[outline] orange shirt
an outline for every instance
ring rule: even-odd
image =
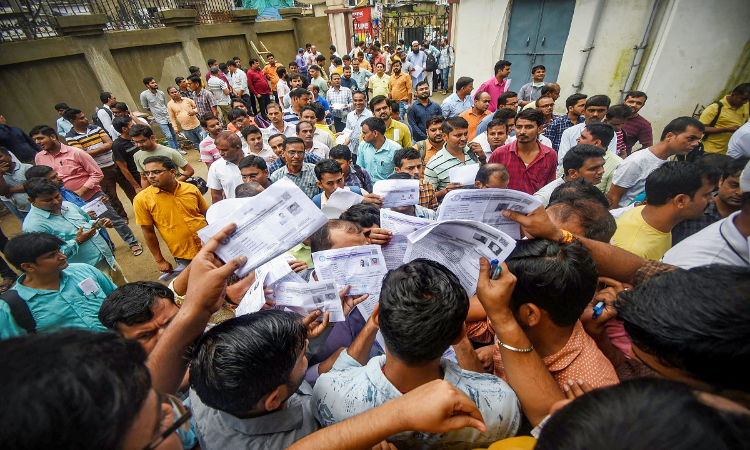
[[[396,101],[409,101],[412,94],[412,80],[410,75],[401,72],[398,76],[394,74],[390,76],[389,96]]]
[[[279,67],[283,67],[283,65],[279,63],[275,63],[274,67],[273,65],[268,64],[262,69],[262,73],[269,79],[273,91],[276,92],[276,84],[278,83],[279,79],[276,69]]]
[[[477,127],[482,120],[491,113],[487,109],[480,117],[473,112],[473,108],[471,108],[458,115],[467,121],[469,125],[468,133],[468,139],[469,141],[473,140],[476,136]]]
[[[369,62],[365,59],[363,59],[360,63],[360,68],[363,69],[367,70],[373,73],[373,74],[376,72],[374,72],[372,67]]]

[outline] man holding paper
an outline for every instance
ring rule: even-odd
[[[243,156],[241,139],[236,134],[229,131],[223,131],[216,136],[215,145],[221,156],[221,159],[217,160],[209,167],[207,180],[207,184],[211,191],[212,203],[214,204],[224,199],[235,198],[235,187],[242,183],[242,179],[238,165]]]
[[[373,182],[384,180],[394,172],[394,166],[393,159],[395,152],[401,148],[397,143],[385,137],[386,125],[384,121],[377,117],[371,117],[366,119],[362,123],[362,141],[359,147],[359,159],[361,166],[369,172]]]
[[[317,179],[317,186],[323,191],[312,198],[313,202],[320,208],[324,207],[334,192],[340,189],[348,191],[361,197],[368,192],[356,186],[345,186],[342,167],[338,162],[332,159],[325,159],[315,165],[314,172]],[[361,202],[363,198],[360,198],[357,203]],[[344,209],[352,205],[347,205]]]
[[[274,183],[283,178],[288,178],[295,184],[311,199],[322,191],[317,184],[317,180],[314,173],[314,164],[302,162],[305,156],[305,144],[303,140],[297,137],[291,137],[286,139],[286,144],[284,152],[286,162],[285,166],[272,173],[270,181]]]
[[[450,182],[450,170],[459,167],[478,164],[483,165],[487,157],[480,144],[473,142],[467,147],[469,123],[461,117],[452,117],[443,121],[442,130],[445,140],[445,147],[436,153],[429,161],[425,169],[424,179],[435,186],[437,199],[441,199],[452,190],[461,188],[464,184]]]

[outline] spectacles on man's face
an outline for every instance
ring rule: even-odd
[[[179,429],[187,433],[190,429],[190,425],[189,420],[191,416],[191,412],[183,403],[179,398],[169,394],[164,394],[157,392],[157,398],[161,413],[160,422],[161,425],[159,435],[154,438],[143,450],[151,450],[155,449],[159,446],[175,432]],[[171,420],[171,424],[166,426]],[[167,408],[162,407],[167,406]]]
[[[151,175],[157,176],[167,171],[165,170],[153,170],[151,171],[144,171],[143,174],[147,177]]]
[[[292,157],[296,157],[303,158],[305,154],[305,151],[291,151],[287,150],[286,152],[288,156]]]

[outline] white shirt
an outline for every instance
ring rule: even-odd
[[[98,109],[97,114],[98,118],[106,132],[109,134],[113,141],[119,137],[120,137],[120,133],[115,130],[112,124],[113,119],[110,115],[111,111],[110,107],[106,105],[102,105],[102,107]]]
[[[283,98],[288,94],[289,94],[291,90],[288,84],[285,80],[281,79],[280,78],[276,85],[276,88],[277,94],[279,98]]]
[[[283,130],[278,130],[272,122],[267,129],[271,131],[271,135],[280,133],[285,135],[287,137],[296,137],[296,127],[292,125],[287,122],[282,122],[284,123]]]
[[[353,154],[357,154],[359,143],[359,139],[361,132],[361,124],[365,119],[373,116],[372,112],[368,109],[365,108],[360,115],[355,111],[350,111],[347,115],[345,128],[351,130],[349,148]]]
[[[562,165],[563,159],[568,150],[577,144],[576,139],[579,137],[586,126],[586,122],[584,122],[568,128],[563,132],[558,152],[558,170]],[[607,149],[614,154],[617,155],[617,138],[614,132],[613,137],[609,144]]]
[[[734,224],[734,218],[742,212],[738,211],[683,240],[671,249],[663,256],[662,261],[685,269],[712,264],[720,264],[744,267],[750,267],[750,239],[743,236]]]
[[[318,141],[313,140],[313,144],[311,149],[308,151],[323,159],[327,159],[328,157],[330,148],[326,145]]]
[[[549,205],[551,195],[554,190],[566,181],[562,178],[564,177],[559,177],[554,180],[546,185],[536,192],[533,196],[540,200],[545,208]]]
[[[318,142],[329,148],[329,149],[335,146],[335,142],[329,133],[316,127],[315,129],[313,138],[315,142]]]
[[[515,435],[521,422],[520,405],[516,395],[506,382],[491,374],[482,374],[463,370],[455,363],[447,359],[441,359],[440,366],[444,373],[444,380],[466,393],[477,405],[485,421],[487,431],[483,433],[470,427],[439,434],[427,434],[419,432],[404,432],[393,436],[387,440],[399,448],[461,448],[486,447],[499,440]],[[334,364],[331,371],[319,376],[313,391],[313,413],[322,426],[329,426],[375,407],[402,395],[383,374],[382,368],[386,361],[386,356],[378,356],[370,359],[366,366],[362,366],[344,350]]]
[[[255,155],[260,157],[264,159],[268,164],[272,158],[275,160],[275,154],[269,146],[264,144],[262,149],[260,153],[254,153],[248,148],[247,152],[245,152],[245,156]]]
[[[612,184],[627,189],[619,201],[619,207],[624,207],[630,204],[645,188],[646,179],[649,174],[666,162],[656,156],[648,148],[634,152],[617,166],[613,175]]]
[[[242,183],[241,173],[238,166],[225,160],[223,157],[214,161],[211,165],[208,172],[207,183],[208,187],[215,190],[222,190],[226,198],[235,198],[235,188]]]
[[[239,69],[238,68],[235,72],[229,71],[226,75],[227,78],[235,92],[243,91],[244,94],[248,92],[247,78],[246,74]]]
[[[750,157],[750,122],[747,122],[736,131],[735,131],[729,141],[727,155],[736,159],[743,157]]]
[[[213,95],[218,106],[219,105],[229,105],[230,100],[230,96],[224,93],[223,89],[228,89],[227,83],[217,77],[211,76],[207,82],[206,86]]]

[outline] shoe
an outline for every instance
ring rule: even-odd
[[[178,149],[178,152],[182,155],[187,155],[187,152],[181,149]]]

